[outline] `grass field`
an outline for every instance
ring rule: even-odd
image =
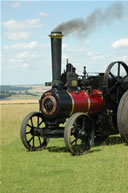
[[[34,152],[27,152],[27,151],[22,144],[20,138],[20,129],[21,123],[26,114],[33,111],[38,111],[38,104],[12,104],[8,105],[1,105],[1,133],[0,131],[1,137],[0,141],[1,145],[1,189],[0,193],[128,193],[128,146],[122,143],[119,137],[113,137],[108,140],[108,145],[97,146],[92,148],[89,154],[81,156],[71,156],[69,152],[67,152],[63,139],[51,139],[47,149],[42,151]]]

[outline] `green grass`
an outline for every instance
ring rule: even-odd
[[[64,139],[51,139],[48,146],[46,150],[35,152],[27,152],[27,151],[22,144],[20,138],[20,126],[24,116],[30,112],[34,111],[38,111],[38,104],[31,105],[27,104],[25,105],[2,105],[1,107],[2,111],[1,116],[1,180],[1,193],[126,193],[128,189],[128,147],[119,140],[114,142],[115,136],[108,141],[108,145],[97,146],[92,148],[89,154],[78,156],[71,156],[69,152],[65,149]]]

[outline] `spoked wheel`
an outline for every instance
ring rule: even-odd
[[[120,61],[116,61],[116,62],[111,63],[106,70],[105,74],[104,75],[104,85],[107,89],[107,93],[109,97],[108,100],[110,103],[110,100],[114,103],[118,104],[120,99],[122,95],[123,92],[124,94],[124,89],[121,83],[128,77],[128,68],[127,64],[123,63],[125,62]]]
[[[65,127],[64,135],[64,139],[66,146],[72,154],[73,155],[78,155],[87,153],[93,144],[94,142],[94,126],[91,118],[84,113],[74,113],[69,119]]]
[[[24,119],[22,123],[21,128],[20,134],[22,142],[26,148],[30,151],[35,151],[44,149],[47,145],[49,140],[48,138],[44,138],[41,136],[40,135],[40,130],[44,128],[45,128],[45,124],[41,113],[39,112],[31,112],[33,113],[29,113]]]

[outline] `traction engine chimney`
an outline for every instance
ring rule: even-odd
[[[62,32],[50,32],[52,33],[48,36],[51,38],[51,48],[52,64],[52,86],[55,87],[60,87],[62,83],[61,80],[61,55],[62,41],[62,37],[64,36]]]

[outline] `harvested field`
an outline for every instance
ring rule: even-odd
[[[14,104],[37,104],[38,102],[38,100],[0,100],[0,105]]]

